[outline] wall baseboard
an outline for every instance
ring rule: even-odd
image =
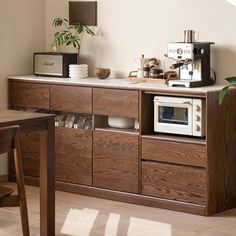
[[[0,183],[8,182],[8,175],[1,175],[0,178]]]

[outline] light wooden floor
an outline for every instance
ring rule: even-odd
[[[236,209],[211,217],[203,217],[171,211],[123,203],[60,192],[56,192],[56,229],[57,235],[61,235],[68,236],[72,235],[91,236],[118,236],[122,235],[137,236],[227,236],[232,236],[236,235]],[[21,235],[19,208],[0,208],[0,236],[14,236]],[[31,235],[39,235],[39,189],[34,187],[27,187],[27,192],[29,211]],[[7,184],[12,187],[15,184]]]

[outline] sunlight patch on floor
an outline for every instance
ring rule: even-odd
[[[95,221],[99,212],[98,210],[88,209],[89,208],[86,208],[82,209],[71,209],[67,215],[62,228],[61,231],[62,234],[76,236],[79,234],[85,236],[89,236],[92,229]]]
[[[110,213],[109,216],[108,220],[106,224],[105,232],[105,236],[115,236],[117,235],[118,227],[120,219],[120,215],[118,214]]]
[[[62,228],[60,232],[64,235],[69,235],[73,236],[78,235],[89,236],[95,226],[95,222],[99,215],[99,211],[92,209],[85,208],[83,209],[71,209],[67,215]],[[131,217],[126,219],[129,223],[126,229],[121,229],[127,232],[127,236],[141,236],[145,235],[147,236],[151,235],[160,236],[172,236],[172,228],[170,224],[163,223],[155,221],[134,217]],[[104,228],[99,230],[104,232],[104,236],[118,236],[119,227],[122,220],[122,215],[113,213],[109,213],[107,220],[104,224]]]
[[[147,236],[151,235],[160,236],[172,236],[172,228],[170,224],[162,223],[154,221],[143,219],[131,217],[127,235],[130,236],[141,236],[145,235]]]
[[[234,6],[235,8],[236,6],[236,0],[225,0]]]

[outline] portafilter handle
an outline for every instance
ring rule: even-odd
[[[179,68],[185,64],[183,62],[179,62],[179,63],[172,64],[170,67],[171,71],[172,70]]]

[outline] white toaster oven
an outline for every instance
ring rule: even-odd
[[[205,121],[206,117],[205,100],[197,98],[184,98],[164,96],[154,96],[154,132],[187,135],[201,137],[205,136]]]

